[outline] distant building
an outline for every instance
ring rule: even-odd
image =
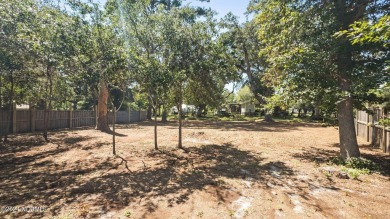
[[[182,104],[182,109],[184,114],[187,114],[192,113],[196,111],[196,107],[193,105]],[[173,114],[178,114],[178,110],[176,106],[175,106],[171,108],[170,113]]]
[[[28,104],[19,104],[21,105],[16,105],[16,109],[29,109],[30,108]]]

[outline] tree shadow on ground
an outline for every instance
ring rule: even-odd
[[[56,139],[49,143],[38,138],[34,137],[32,141],[23,142],[27,139],[19,136],[8,143],[10,143],[9,147],[3,148],[0,157],[0,164],[2,168],[0,170],[0,206],[41,206],[55,212],[62,208],[59,204],[66,195],[66,189],[70,185],[77,184],[78,179],[83,175],[95,172],[101,169],[108,169],[113,167],[109,159],[103,161],[99,158],[82,162],[75,162],[69,165],[67,161],[60,162],[56,162],[54,158],[60,156],[66,152],[71,150],[78,149],[86,150],[85,146],[78,143],[89,140],[93,138],[87,136],[67,137]],[[28,212],[29,216],[25,216],[26,212],[11,212],[1,211],[0,218],[8,214],[13,218],[21,218],[24,214],[24,218],[39,217],[43,216],[43,212]],[[105,143],[95,142],[89,147],[96,149],[105,145]],[[34,151],[34,146],[45,146],[46,148],[37,152]],[[15,156],[15,152],[27,152],[21,156]]]
[[[300,153],[291,154],[293,155],[291,156],[302,161],[311,162],[318,164],[318,165],[327,163],[331,164],[331,160],[335,158],[339,157],[340,154],[338,150],[331,150],[318,148],[314,147],[309,148],[305,149]],[[378,165],[381,171],[380,173],[385,176],[390,176],[390,156],[379,152],[377,153],[367,153],[367,151],[372,151],[361,147],[361,156],[374,162]]]
[[[191,194],[195,192],[214,188],[220,199],[225,199],[224,195],[232,191],[225,179],[243,179],[250,177],[265,184],[273,177],[273,168],[280,170],[280,174],[291,175],[293,171],[282,162],[262,164],[263,160],[260,153],[241,150],[230,144],[223,145],[207,145],[200,147],[190,147],[186,151],[175,149],[160,151],[151,150],[145,157],[158,163],[154,165],[130,171],[131,162],[122,157],[112,157],[105,159],[98,158],[91,160],[81,160],[71,163],[66,161],[56,162],[45,158],[60,154],[70,149],[68,145],[58,147],[29,156],[21,157],[9,157],[7,162],[3,163],[0,172],[1,183],[0,192],[0,206],[25,206],[30,205],[46,206],[51,215],[59,215],[62,209],[66,206],[89,198],[87,216],[91,218],[96,218],[111,210],[125,209],[130,203],[140,202],[145,210],[145,215],[153,212],[158,207],[154,198],[164,196],[168,206],[174,206],[188,201]],[[47,214],[40,212],[13,212],[11,217],[39,217]],[[0,217],[5,216],[8,212],[0,212]],[[68,142],[73,142],[82,139],[69,139]]]
[[[288,131],[297,130],[301,127],[305,127],[322,128],[320,124],[312,123],[300,123],[278,122],[269,122],[239,121],[183,121],[183,129],[217,129],[225,131],[252,131],[275,132],[283,132]],[[158,124],[159,127],[166,127],[172,129],[177,129],[178,125],[176,121],[171,121],[167,122]],[[145,121],[143,122],[137,123],[139,129],[140,128],[150,126],[154,126],[154,121]],[[132,128],[135,126],[123,125],[118,125],[118,129],[125,129]]]
[[[102,211],[107,211],[111,208],[125,208],[128,204],[143,200],[152,200],[143,202],[143,207],[148,210],[144,214],[153,212],[156,208],[156,206],[152,199],[159,196],[163,196],[168,197],[168,206],[172,206],[186,202],[194,191],[199,190],[203,190],[208,186],[218,187],[218,191],[229,190],[228,185],[220,178],[233,178],[242,179],[250,175],[255,176],[258,180],[262,180],[261,172],[265,171],[261,164],[262,159],[259,155],[251,152],[239,150],[231,145],[227,144],[223,145],[207,145],[199,148],[193,147],[189,148],[184,151],[175,149],[166,151],[151,151],[147,156],[159,161],[152,169],[146,168],[136,171],[130,172],[125,170],[118,173],[110,174],[100,177],[92,179],[78,186],[71,189],[70,193],[73,200],[70,202],[77,200],[80,196],[98,194],[98,198],[95,202],[100,203],[106,200],[110,200],[110,206],[103,207]],[[122,164],[124,159],[120,158]],[[100,215],[91,215],[93,217]]]
[[[115,136],[122,137],[127,137],[128,135],[123,134],[116,132],[112,131],[114,130],[109,130],[107,131],[101,131],[104,133],[111,135],[115,134]]]

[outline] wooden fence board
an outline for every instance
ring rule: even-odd
[[[10,120],[11,118],[11,111],[7,110],[0,110],[0,123],[1,121],[0,128],[0,134],[4,135],[6,133],[11,133],[12,131],[12,125]]]
[[[31,127],[31,121],[30,116],[31,118],[31,114],[30,110],[17,110],[16,113],[17,113],[16,118],[17,118],[16,122],[16,127],[17,133],[20,133],[29,132]]]
[[[0,110],[0,134],[3,135],[6,133],[11,134],[13,129],[14,124],[16,127],[16,133],[22,133],[36,131],[44,131],[44,110],[22,110],[18,109],[16,112],[16,121],[11,121],[12,111],[8,110]],[[84,110],[68,111],[49,111],[49,119],[48,130],[51,130],[67,128],[91,126],[96,126],[96,111]],[[142,111],[119,111],[116,115],[116,123],[124,123],[137,122],[146,119],[146,112]],[[109,111],[109,121],[112,125],[113,117],[113,113]]]
[[[127,111],[118,111],[116,114],[116,123],[128,123],[129,121],[129,112]]]
[[[389,142],[390,131],[389,127],[385,127],[378,125],[378,121],[385,116],[382,109],[375,109],[374,114],[370,115],[364,111],[357,111],[355,125],[356,123],[356,132],[357,136],[362,138],[369,142],[374,146],[382,149],[386,153],[390,153],[390,140]]]
[[[140,112],[138,111],[131,111],[130,114],[130,122],[136,122],[140,121]]]

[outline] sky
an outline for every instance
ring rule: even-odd
[[[225,16],[227,13],[231,12],[235,15],[239,17],[239,21],[241,22],[245,22],[246,21],[246,17],[244,14],[249,3],[249,0],[210,0],[210,2],[209,3],[205,2],[200,2],[193,0],[188,0],[190,1],[185,1],[184,4],[189,3],[194,6],[200,6],[209,7],[218,13],[217,18],[221,18]]]
[[[209,7],[218,13],[217,17],[218,19],[224,17],[227,13],[231,12],[235,15],[239,17],[239,21],[241,22],[245,22],[246,18],[244,14],[249,3],[249,0],[210,0],[210,2],[199,2],[195,0],[187,0],[182,2],[184,3],[182,4],[188,4],[188,3],[193,6],[200,6]],[[95,0],[100,2],[100,4],[104,5],[106,1],[107,0]]]

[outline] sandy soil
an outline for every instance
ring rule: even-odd
[[[357,180],[337,178],[336,174],[341,167],[328,162],[330,158],[338,155],[338,130],[334,127],[322,127],[316,124],[290,123],[240,122],[212,122],[186,121],[183,133],[183,143],[186,150],[176,150],[178,132],[176,123],[170,122],[159,127],[159,139],[160,151],[153,150],[153,125],[149,122],[119,126],[117,130],[116,145],[117,156],[112,156],[112,135],[89,129],[65,130],[50,133],[50,142],[46,143],[39,137],[32,135],[25,135],[12,138],[10,142],[0,147],[0,218],[205,218],[390,218],[390,157],[360,141],[362,155],[380,164],[383,171],[367,175],[361,175]]]

